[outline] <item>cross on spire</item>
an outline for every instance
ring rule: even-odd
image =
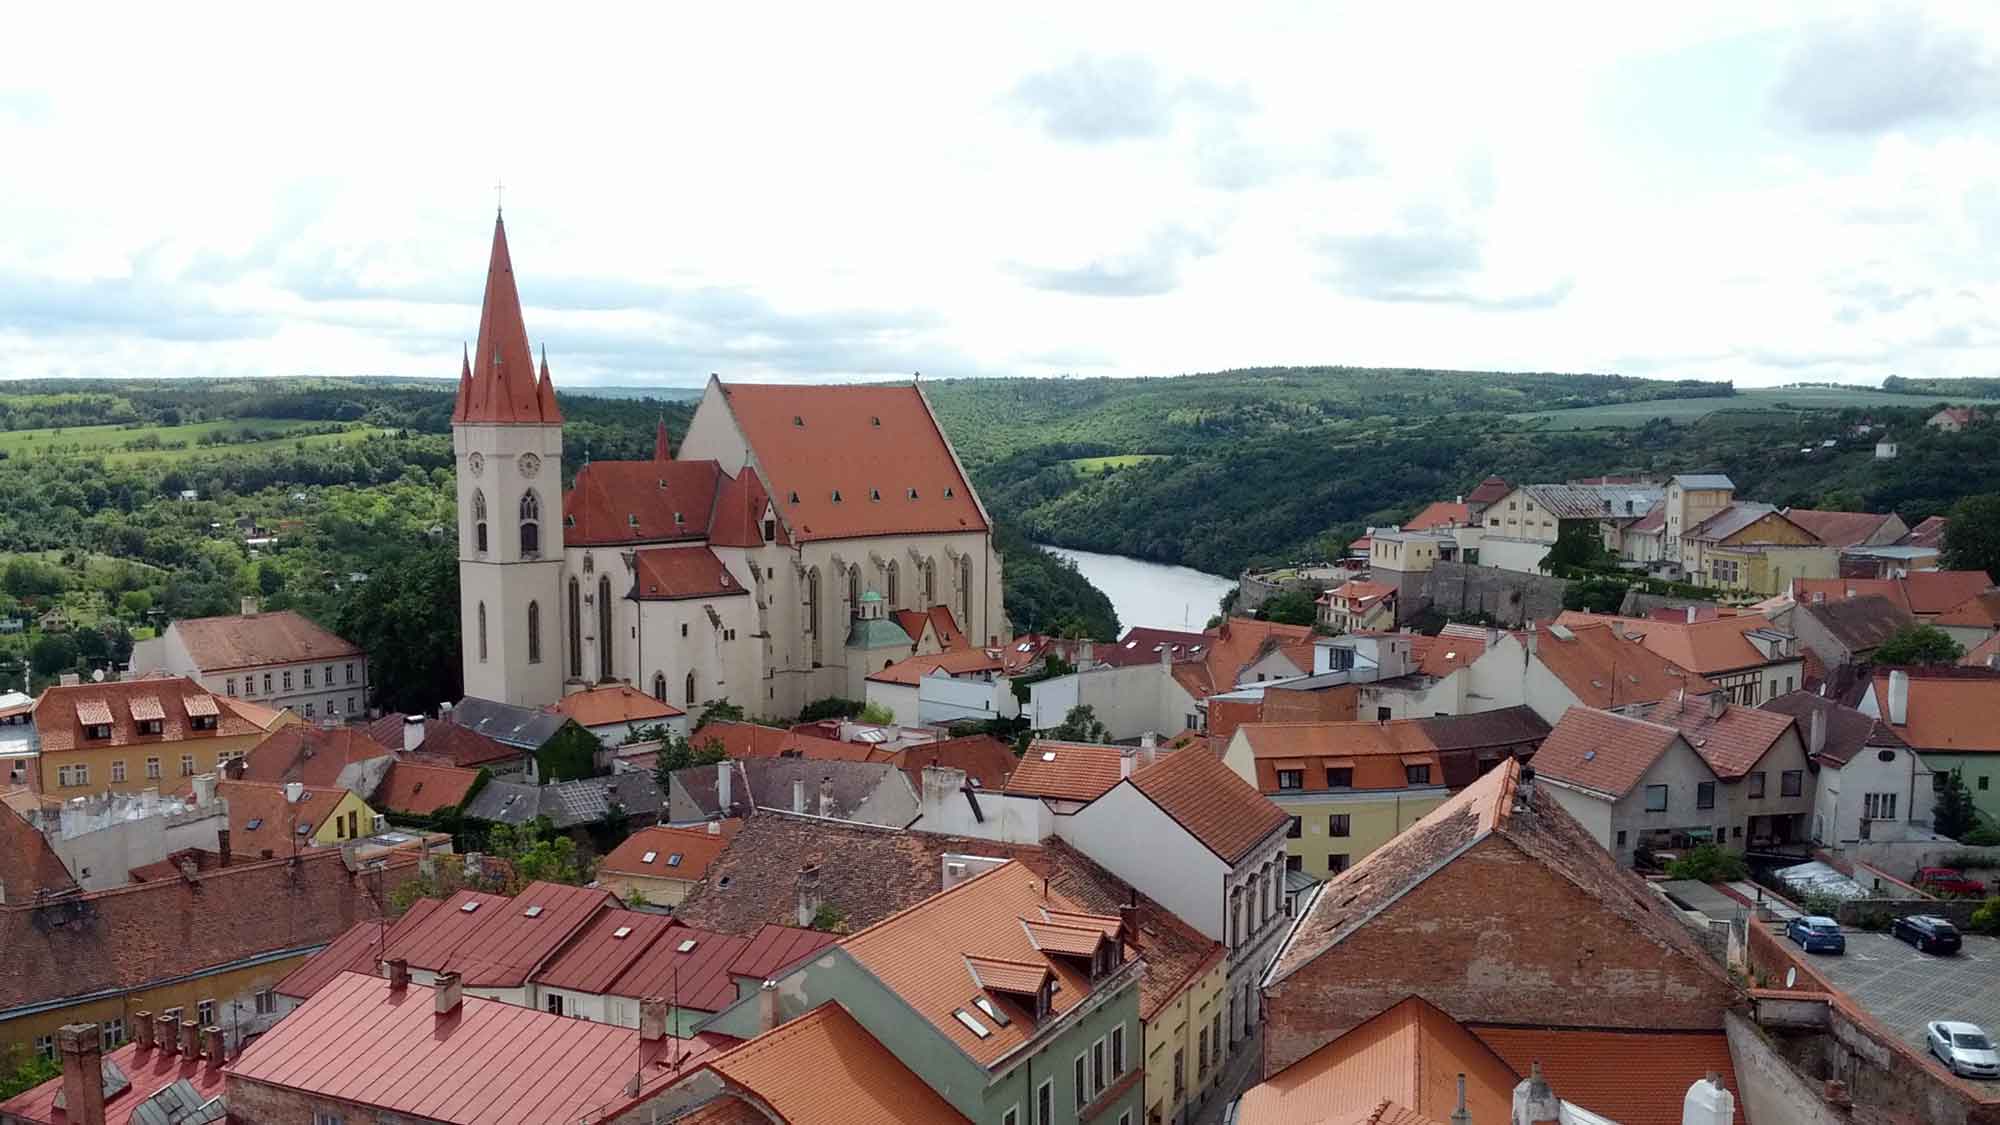
[[[503,208],[504,181],[496,181],[494,188],[496,195],[496,214],[500,213]]]

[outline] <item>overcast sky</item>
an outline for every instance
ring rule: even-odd
[[[1786,9],[1776,4],[1556,5],[1212,4],[1175,16],[1160,6],[1059,5],[917,6],[654,5],[617,15],[573,5],[460,9],[407,1],[390,8],[259,5],[191,24],[187,8],[160,4],[108,19],[87,5],[34,5],[10,12],[0,108],[0,375],[454,374],[476,319],[498,181],[528,322],[559,383],[699,384],[712,371],[737,379],[1178,373],[1271,363],[1591,371],[1772,383],[2000,373],[2000,4]]]

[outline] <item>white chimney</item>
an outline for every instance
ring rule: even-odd
[[[216,794],[216,777],[213,773],[196,775],[192,780],[192,788],[196,806],[208,806],[214,802]]]
[[[1717,1074],[1710,1072],[1706,1077],[1693,1083],[1684,1097],[1682,1125],[1731,1125],[1735,1117],[1736,1101],[1734,1095],[1722,1085]]]
[[[406,715],[404,719],[403,732],[403,748],[406,752],[419,750],[424,741],[426,729],[424,717],[420,715]]]
[[[259,613],[259,603],[256,597],[242,597],[240,605],[241,616],[254,617]]]
[[[1900,670],[1892,670],[1889,679],[1887,707],[1889,722],[1896,727],[1906,725],[1908,715],[1909,693],[1909,678],[1907,672]]]
[[[719,836],[721,833],[721,823],[719,818],[711,818],[707,823],[706,828],[707,834],[713,836]]]
[[[818,816],[832,818],[835,813],[833,780],[831,776],[823,776],[819,782],[818,799]]]
[[[795,778],[793,783],[792,804],[792,812],[802,815],[805,811],[805,782],[803,778]]]
[[[290,804],[297,804],[304,795],[304,785],[299,782],[287,782],[284,789],[286,802]]]
[[[1808,754],[1816,755],[1824,750],[1826,727],[1826,716],[1823,710],[1815,708],[1811,713],[1808,726]]]
[[[1561,1103],[1544,1079],[1539,1061],[1531,1063],[1531,1075],[1513,1088],[1511,1125],[1555,1125],[1561,1119]]]
[[[717,775],[716,790],[719,811],[725,816],[732,808],[731,795],[731,762],[726,759],[717,763]]]
[[[1137,752],[1135,748],[1126,748],[1120,752],[1120,780],[1128,778],[1132,775]]]
[[[1697,618],[1697,607],[1690,605],[1685,608],[1685,621],[1690,624],[1695,623]]]

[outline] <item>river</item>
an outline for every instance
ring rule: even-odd
[[[1075,563],[1080,573],[1110,598],[1122,628],[1137,626],[1198,631],[1219,611],[1220,598],[1235,586],[1235,580],[1180,566],[1168,566],[1127,557],[1042,545],[1045,550]]]

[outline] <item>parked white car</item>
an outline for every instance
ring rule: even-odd
[[[1981,1028],[1970,1023],[1951,1021],[1933,1021],[1927,1025],[1927,1038],[1930,1050],[1957,1076],[1982,1078],[2000,1078],[2000,1053],[1996,1053],[1993,1043]]]

